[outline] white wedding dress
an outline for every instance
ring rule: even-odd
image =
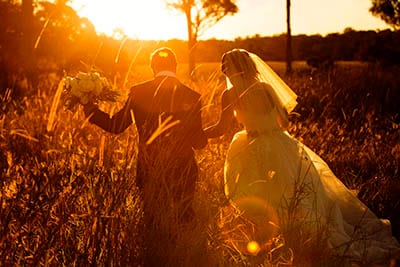
[[[400,252],[399,245],[392,235],[389,221],[377,218],[333,173],[325,162],[309,148],[281,129],[277,121],[277,111],[274,107],[269,113],[259,114],[249,111],[235,109],[237,120],[242,123],[245,129],[235,134],[230,145],[227,155],[224,172],[225,178],[225,192],[229,199],[234,203],[249,197],[261,199],[271,207],[278,216],[278,220],[282,226],[286,220],[295,220],[299,222],[310,231],[317,231],[326,226],[327,245],[333,254],[363,262],[372,262],[398,256]],[[255,209],[249,205],[238,208],[247,209]]]
[[[282,234],[284,239],[290,238],[298,243],[316,239],[319,246],[323,242],[332,255],[360,263],[374,263],[389,259],[400,257],[400,245],[392,235],[390,221],[380,219],[353,194],[333,173],[325,162],[309,148],[288,134],[281,126],[288,124],[287,116],[297,105],[297,96],[281,78],[259,56],[242,49],[233,49],[222,56],[221,70],[227,76],[227,89],[223,92],[221,103],[222,109],[220,121],[206,130],[209,136],[218,136],[233,113],[245,129],[235,134],[228,150],[224,170],[225,194],[239,213],[244,220],[250,222],[249,232],[262,247],[275,236]],[[238,240],[239,246],[246,243],[251,247],[241,247],[240,251],[257,252],[257,248],[246,232],[242,241],[236,235],[230,240]],[[302,236],[309,239],[296,241]],[[233,229],[240,228],[238,224]]]

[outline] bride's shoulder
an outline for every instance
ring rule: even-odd
[[[269,83],[263,82],[258,83],[261,85],[259,86],[265,90],[270,91],[272,90],[272,89],[271,85]]]
[[[272,87],[269,83],[264,82],[260,82],[260,86],[262,90],[262,91],[266,92],[269,97],[272,97],[274,95],[274,91]]]

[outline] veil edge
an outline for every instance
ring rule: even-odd
[[[297,103],[297,95],[279,76],[268,64],[255,54],[249,52],[250,55],[253,61],[254,62],[259,73],[259,80],[263,82],[268,83],[272,88],[278,99],[280,103],[277,104],[281,105],[289,113],[296,107]]]

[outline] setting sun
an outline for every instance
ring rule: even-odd
[[[113,0],[115,1],[103,0],[92,1],[86,0],[73,0],[71,6],[77,11],[80,16],[87,17],[94,25],[98,33],[104,33],[108,35],[121,34],[117,31],[121,31],[131,38],[145,40],[163,40],[175,38],[186,39],[187,35],[186,28],[186,24],[184,16],[176,10],[168,9],[163,1],[159,0],[134,1],[120,0]]]

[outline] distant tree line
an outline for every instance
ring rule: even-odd
[[[292,54],[293,60],[306,60],[314,57],[321,58],[330,58],[335,61],[358,61],[379,62],[384,61],[389,64],[400,64],[400,31],[394,31],[388,30],[376,32],[377,31],[357,31],[350,29],[346,29],[343,34],[333,33],[326,36],[316,35],[297,35],[292,37]],[[223,41],[211,40],[200,42],[198,50],[199,53],[198,58],[204,61],[213,61],[224,51],[233,47],[241,47],[258,54],[262,59],[270,61],[285,61],[285,44],[286,40],[285,34],[269,37],[256,36],[243,39],[241,38],[231,41]],[[215,48],[221,50],[214,54]]]

